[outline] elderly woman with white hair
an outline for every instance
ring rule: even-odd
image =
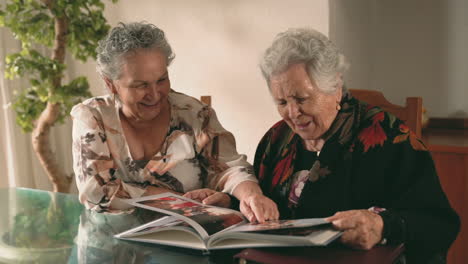
[[[80,200],[87,208],[102,212],[111,212],[120,211],[119,198],[132,198],[169,191],[182,194],[205,203],[227,207],[235,200],[240,200],[240,210],[252,220],[262,221],[279,218],[275,203],[263,195],[253,174],[252,166],[246,161],[246,157],[237,153],[233,135],[222,127],[212,108],[187,95],[172,90],[167,67],[174,58],[174,54],[162,30],[152,24],[144,23],[120,23],[99,44],[97,51],[97,69],[111,94],[91,98],[77,105],[72,109],[73,125],[73,146],[74,168]]]
[[[255,156],[254,168],[264,194],[276,202],[282,219],[297,218],[326,217],[337,228],[344,231],[340,241],[357,249],[369,249],[380,243],[405,243],[408,263],[426,263],[430,261],[443,261],[450,246],[459,231],[459,218],[450,205],[442,189],[430,154],[422,143],[401,120],[379,108],[358,100],[344,87],[343,75],[348,66],[344,56],[339,52],[335,45],[322,34],[312,29],[291,29],[278,35],[264,54],[260,66],[282,120],[275,124],[260,141]]]

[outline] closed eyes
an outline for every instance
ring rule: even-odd
[[[160,79],[156,82],[159,84],[167,80],[169,78],[165,77]]]
[[[296,97],[295,99],[297,103],[301,104],[305,102],[306,100],[306,98],[304,98]]]
[[[307,99],[308,98],[297,97],[293,97],[293,98],[296,102],[298,104],[303,104]],[[275,100],[277,105],[282,106],[283,106],[287,104],[287,100],[282,99],[279,99]]]
[[[277,105],[282,106],[286,105],[286,100],[277,100],[275,101]]]
[[[137,82],[139,83],[130,86],[131,88],[144,89],[148,87],[150,83],[148,82]],[[162,78],[157,80],[156,83],[156,84],[160,84],[166,81],[167,79],[168,81],[168,77],[164,77]]]

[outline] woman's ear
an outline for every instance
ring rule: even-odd
[[[108,78],[103,76],[104,77],[102,77],[108,90],[113,94],[117,94],[117,90],[115,86],[113,81],[112,80]]]

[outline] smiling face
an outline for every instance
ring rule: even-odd
[[[111,91],[118,96],[123,105],[122,112],[128,119],[139,122],[151,121],[158,117],[162,111],[169,111],[169,106],[167,97],[170,90],[170,82],[167,69],[167,61],[165,56],[159,51],[155,49],[149,50],[139,50],[130,54],[123,58],[124,62],[122,66],[120,76],[118,80],[113,80],[105,79],[106,84]]]
[[[305,64],[295,64],[290,66],[287,70],[270,78],[269,87],[279,113],[292,130],[305,140],[313,140],[320,139],[323,135],[330,127],[338,112],[336,108],[341,100],[342,91],[339,87],[336,92],[330,93],[324,93],[317,87],[314,81],[309,78],[306,69]]]

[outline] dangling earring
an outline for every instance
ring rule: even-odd
[[[341,109],[341,108],[340,104],[337,104],[336,109],[338,111],[342,110]]]
[[[120,101],[117,93],[113,93],[113,99],[114,105],[120,106],[121,101],[120,103]]]

